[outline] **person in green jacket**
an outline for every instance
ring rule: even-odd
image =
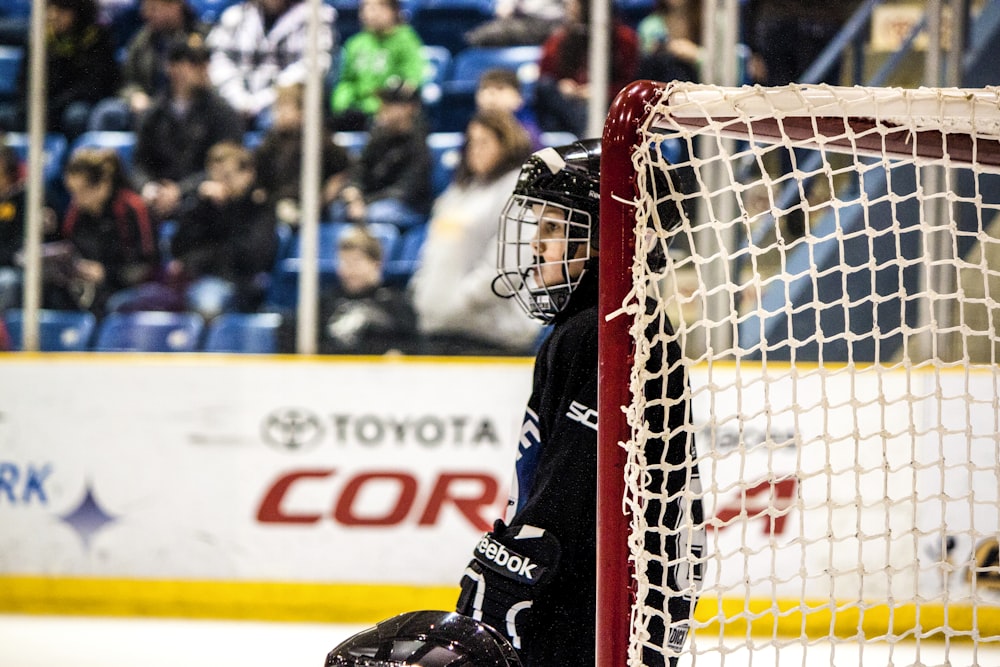
[[[369,129],[371,120],[381,104],[377,92],[388,85],[408,83],[419,89],[423,82],[426,67],[422,41],[416,32],[403,18],[398,0],[362,0],[359,12],[362,30],[347,40],[342,49],[339,75],[331,95],[332,126],[335,131],[356,131]]]

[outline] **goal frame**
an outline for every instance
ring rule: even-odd
[[[623,258],[632,258],[635,249],[633,208],[626,203],[636,197],[635,176],[631,161],[632,148],[639,142],[641,123],[652,100],[664,92],[667,85],[648,81],[631,83],[618,95],[610,108],[602,139],[599,267],[600,277],[599,305],[598,415],[597,546],[596,664],[609,667],[625,665],[627,661],[633,585],[628,563],[629,518],[624,511],[626,453],[619,443],[629,440],[629,427],[622,408],[630,403],[629,377],[634,350],[629,333],[630,321],[625,317],[608,317],[620,308],[631,288],[631,272],[621,265]]]
[[[631,336],[632,318],[623,313],[623,305],[633,290],[631,267],[636,245],[634,236],[635,208],[629,204],[640,196],[632,156],[647,126],[661,120],[651,117],[651,107],[671,90],[671,83],[637,80],[621,91],[612,103],[603,131],[600,218],[600,264],[598,394],[599,425],[598,442],[596,665],[615,667],[627,665],[630,646],[630,624],[637,592],[628,544],[632,518],[627,514],[625,474],[628,453],[620,444],[630,441],[631,433],[624,408],[632,402],[630,383],[635,350]],[[913,110],[888,106],[874,114],[866,107],[851,108],[851,101],[830,110],[829,118],[850,125],[863,139],[855,143],[826,141],[822,127],[814,128],[812,122],[824,123],[828,118],[813,119],[782,116],[780,120],[764,119],[743,123],[724,114],[712,118],[719,121],[717,137],[768,141],[780,135],[800,146],[836,152],[851,151],[860,155],[909,158],[916,164],[934,164],[946,156],[952,165],[975,161],[985,171],[1000,172],[1000,142],[990,137],[977,136],[979,126],[964,128],[937,128],[931,124],[892,131],[887,141],[869,141],[863,134],[876,124],[893,126],[893,116],[908,114]],[[1000,133],[1000,109],[988,120],[992,137]],[[671,118],[675,126],[697,128],[704,124]],[[991,144],[985,155],[976,147]]]

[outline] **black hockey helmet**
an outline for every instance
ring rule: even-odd
[[[500,217],[498,235],[497,277],[493,284],[497,296],[516,299],[529,316],[547,324],[564,309],[587,269],[593,251],[597,249],[600,205],[600,166],[601,144],[599,139],[587,139],[563,146],[546,148],[533,153],[523,165],[513,192]],[[565,251],[560,261],[544,260],[538,253],[540,222],[545,221],[562,221],[559,241],[564,244]],[[544,281],[540,276],[555,264],[561,265],[561,279]]]
[[[543,200],[560,205],[569,211],[573,222],[589,226],[590,246],[598,248],[598,224],[600,205],[600,171],[601,141],[597,139],[585,139],[561,147],[547,148],[535,152],[522,166],[513,194]]]
[[[460,614],[442,611],[416,611],[402,614],[380,622],[373,627],[356,634],[333,649],[327,656],[325,667],[521,667],[521,663],[510,643],[492,627]]]

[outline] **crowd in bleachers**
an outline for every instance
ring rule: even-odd
[[[122,349],[291,351],[301,258],[298,234],[304,62],[308,2],[286,0],[49,0],[45,165],[47,223],[43,247],[44,307],[52,312],[42,317],[43,347],[66,349]],[[577,0],[324,0],[319,21],[324,80],[319,261],[321,299],[320,346],[324,352],[530,353],[542,331],[501,327],[504,316],[486,305],[490,279],[485,267],[498,213],[526,150],[565,143],[586,132],[582,120],[588,94],[586,4]],[[616,0],[610,94],[641,73],[657,78],[671,70],[697,77],[697,0]],[[0,243],[17,243],[3,215],[23,211],[29,66],[25,39],[31,3],[7,0],[0,9],[0,129],[16,163],[9,179],[0,158]],[[20,254],[0,248],[0,301],[12,346],[20,345]],[[375,279],[353,290],[340,272],[348,264]],[[449,281],[467,298],[445,313],[442,284]],[[471,152],[497,150],[496,163],[480,167]],[[371,346],[373,335],[392,344]],[[438,266],[420,267],[424,255]]]

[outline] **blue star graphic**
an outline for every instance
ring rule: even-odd
[[[59,518],[75,530],[83,543],[85,549],[89,549],[90,543],[93,536],[108,524],[115,521],[115,517],[108,514],[99,506],[88,481],[85,494],[79,506],[71,512]]]

